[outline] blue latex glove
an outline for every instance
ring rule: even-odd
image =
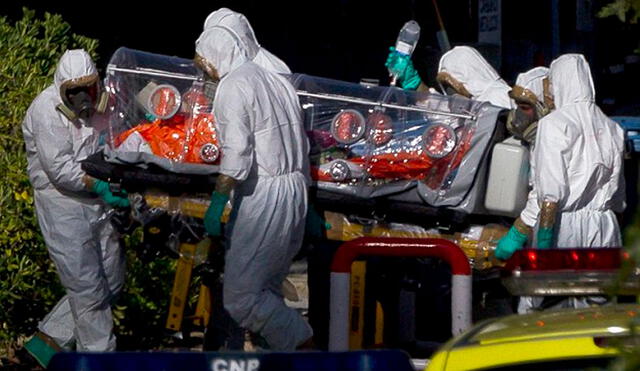
[[[221,235],[221,219],[226,204],[230,196],[214,191],[211,197],[211,201],[207,210],[204,217],[204,223],[205,229],[210,236],[216,237]]]
[[[421,83],[421,79],[413,65],[411,57],[397,52],[394,47],[390,47],[390,51],[385,65],[393,75],[397,76],[397,79],[403,89],[408,90],[416,90]]]
[[[527,235],[522,233],[512,226],[506,235],[500,239],[496,248],[495,253],[495,257],[501,260],[506,260],[512,256],[515,251],[521,249],[528,239]]]
[[[95,179],[91,190],[95,193],[99,195],[106,203],[114,207],[129,207],[130,205],[128,198],[115,195],[110,191],[109,183],[98,179]],[[123,190],[122,193],[126,195],[126,191]]]
[[[537,236],[537,245],[536,247],[540,249],[546,249],[551,248],[552,243],[553,239],[553,228],[542,228],[542,227],[538,229]]]
[[[319,239],[324,237],[324,232],[331,229],[332,227],[330,223],[326,222],[321,215],[319,215],[314,206],[310,204],[307,211],[305,229],[305,234],[315,239]]]

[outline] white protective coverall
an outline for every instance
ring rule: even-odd
[[[520,86],[534,93],[539,102],[544,102],[544,95],[543,80],[549,76],[549,69],[546,67],[536,67],[526,72],[520,73],[517,77],[515,85]],[[536,192],[538,192],[534,188],[534,173],[533,164],[531,163],[530,181],[531,191],[530,191],[525,209],[521,212],[527,220],[536,220],[540,209],[538,203]],[[515,109],[517,104],[513,101],[513,108]]]
[[[551,64],[550,77],[556,110],[540,120],[533,159],[534,181],[538,200],[558,203],[559,214],[556,218],[556,239],[554,245],[558,247],[602,247],[621,246],[621,236],[615,213],[624,211],[624,181],[622,171],[624,133],[620,126],[604,114],[595,103],[595,93],[588,63],[582,55],[568,54],[558,58]],[[521,216],[524,223],[532,227],[537,223],[537,215],[529,215],[525,209]]]
[[[468,91],[473,96],[470,98],[478,101],[486,101],[496,106],[507,108],[511,108],[511,101],[508,95],[510,88],[506,82],[501,78],[495,70],[476,49],[466,46],[457,46],[444,54],[441,58],[439,63],[438,72],[446,72],[461,83]]]
[[[234,31],[245,50],[250,60],[262,67],[272,72],[284,74],[291,74],[291,71],[284,61],[274,55],[260,45],[248,20],[243,14],[233,11],[227,8],[220,8],[209,15],[206,19],[204,25],[204,30],[216,26],[224,26]]]
[[[221,26],[214,26],[204,31],[196,43],[196,52],[215,68],[221,78],[214,101],[214,112],[221,136],[223,157],[220,166],[220,173],[236,179],[239,183],[234,188],[233,208],[226,232],[228,244],[225,267],[223,291],[224,305],[231,315],[241,326],[260,333],[274,350],[292,350],[312,336],[312,329],[295,310],[286,306],[281,293],[283,280],[287,274],[293,258],[302,245],[307,207],[307,188],[310,181],[308,158],[309,145],[303,126],[301,108],[294,88],[285,77],[267,70],[252,62],[234,30]]]
[[[534,196],[539,202],[528,202],[520,217],[525,224],[533,228],[537,225],[541,201],[557,202],[559,211],[556,217],[553,247],[562,248],[585,247],[621,247],[621,235],[615,213],[624,211],[624,180],[622,171],[624,134],[622,128],[603,113],[595,103],[595,92],[588,63],[582,55],[568,54],[558,58],[551,64],[549,72],[556,110],[540,120],[532,162],[532,170],[534,174]],[[565,307],[586,307],[592,302],[602,302],[599,297],[573,298],[561,304]],[[541,302],[540,298],[527,298],[519,304],[519,313],[527,312]]]
[[[84,173],[79,162],[98,150],[98,134],[81,119],[72,122],[55,108],[62,100],[63,90],[73,86],[79,78],[98,74],[90,56],[83,50],[68,50],[60,59],[54,77],[54,83],[37,96],[29,108],[22,125],[27,154],[29,178],[34,189],[35,207],[39,224],[50,255],[55,265],[66,294],[39,325],[39,330],[51,337],[63,348],[72,349],[74,341],[78,351],[106,351],[115,350],[116,340],[112,330],[113,324],[111,301],[120,291],[124,283],[125,260],[118,237],[106,216],[102,201],[87,191],[83,179]]]

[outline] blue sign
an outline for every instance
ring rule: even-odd
[[[49,365],[48,370],[63,371],[175,371],[181,370],[198,371],[285,371],[292,370],[319,371],[323,370],[348,371],[414,371],[408,353],[398,350],[367,350],[365,351],[339,352],[303,352],[281,353],[246,353],[144,352],[83,353],[65,352],[59,353],[54,356]]]
[[[640,116],[614,116],[610,118],[618,123],[624,129],[625,133],[625,143],[629,151],[633,153],[640,153]]]

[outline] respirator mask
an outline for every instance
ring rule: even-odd
[[[532,113],[528,112],[528,109],[522,109],[519,104],[517,108],[510,111],[507,121],[507,129],[515,138],[532,143],[535,139],[535,133],[537,126],[538,117],[533,108],[529,108],[534,111]]]
[[[97,75],[91,75],[69,84],[61,86],[61,92],[63,103],[57,105],[56,109],[62,113],[65,117],[71,121],[79,119],[87,121],[96,113],[102,113],[106,110],[107,100],[107,94],[101,88]]]
[[[516,109],[511,110],[507,119],[507,130],[516,138],[532,144],[536,141],[537,121],[549,113],[550,109],[545,102],[541,102],[533,92],[519,85],[515,85],[509,92],[509,96],[514,100],[517,105]]]
[[[86,120],[90,118],[96,111],[94,103],[96,99],[95,85],[91,87],[80,87],[69,89],[66,94],[72,110],[79,118]]]

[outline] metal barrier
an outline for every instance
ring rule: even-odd
[[[472,284],[471,269],[467,257],[457,245],[449,240],[441,239],[393,238],[373,238],[367,237],[353,240],[341,245],[334,257],[331,268],[329,342],[329,351],[343,351],[349,349],[349,335],[348,331],[349,317],[349,302],[351,265],[354,260],[360,256],[428,257],[436,257],[445,261],[451,266],[452,274],[452,334],[456,335],[462,332],[471,325],[472,304]]]

